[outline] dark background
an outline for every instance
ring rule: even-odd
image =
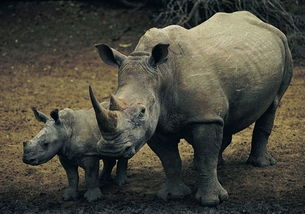
[[[116,1],[0,1],[0,164],[0,213],[189,213],[201,213],[209,210],[200,206],[194,199],[197,181],[196,174],[190,167],[193,155],[192,148],[183,140],[180,146],[183,163],[183,174],[185,182],[192,188],[194,194],[183,199],[164,202],[154,197],[163,181],[164,176],[160,162],[146,145],[130,162],[128,173],[132,182],[122,188],[109,184],[102,187],[103,199],[93,203],[87,203],[83,198],[75,202],[63,202],[61,198],[62,190],[67,184],[65,174],[56,157],[46,164],[35,167],[25,165],[22,161],[22,141],[29,139],[41,129],[42,125],[34,119],[30,107],[35,106],[46,114],[55,108],[62,109],[66,107],[77,109],[92,107],[88,98],[88,84],[93,86],[99,99],[107,98],[115,89],[117,82],[117,69],[101,63],[93,45],[97,43],[106,43],[126,54],[130,53],[143,33],[151,27],[179,23],[189,28],[211,16],[217,11],[234,11],[238,9],[247,9],[286,32],[294,56],[295,66],[294,77],[278,111],[269,147],[272,154],[278,161],[277,165],[262,169],[255,168],[244,164],[249,153],[252,127],[236,135],[224,155],[227,164],[219,169],[219,179],[229,192],[230,199],[212,211],[224,213],[304,213],[305,205],[305,146],[305,94],[304,41],[304,19],[305,5],[304,1],[241,1],[216,0],[204,1],[195,7],[196,0],[180,1]],[[81,176],[80,191],[85,192],[83,173],[80,169]]]

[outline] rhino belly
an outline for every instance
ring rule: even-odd
[[[233,98],[229,102],[230,104],[224,128],[225,132],[229,132],[233,134],[242,130],[248,127],[262,116],[278,97],[277,93],[280,86],[280,83],[271,85],[267,83],[265,85],[258,88],[253,87],[253,89],[246,92],[240,92],[241,94]]]

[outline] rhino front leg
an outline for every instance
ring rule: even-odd
[[[78,171],[78,166],[74,163],[71,162],[65,158],[61,156],[59,156],[59,159],[61,163],[65,170],[68,180],[69,186],[64,190],[63,199],[66,200],[76,200],[79,198],[78,187],[79,178]]]
[[[127,175],[127,171],[128,159],[119,159],[117,163],[117,169],[116,173],[115,182],[118,186],[121,186],[126,184],[130,182],[129,181]]]
[[[87,157],[83,159],[82,160],[82,165],[85,171],[85,178],[87,189],[87,190],[84,195],[85,198],[90,202],[100,199],[102,197],[102,193],[99,187],[99,181],[98,177],[99,169],[99,159],[95,157]]]
[[[255,126],[253,132],[251,147],[251,150],[247,163],[259,167],[265,167],[276,164],[276,160],[271,156],[267,150],[268,139],[270,135],[272,130],[275,117],[275,113],[277,108],[277,103],[275,100],[273,103],[263,115],[256,121]]]
[[[223,158],[222,154],[229,144],[231,143],[232,139],[232,135],[227,135],[223,136],[223,138],[222,143],[218,158],[218,165],[223,165],[225,162]],[[194,150],[193,167],[194,170],[197,170],[198,168],[197,157],[198,155],[196,151]]]
[[[157,154],[161,161],[166,175],[166,180],[157,195],[160,198],[166,201],[167,199],[174,198],[181,198],[191,193],[190,188],[186,186],[183,182],[181,178],[181,159],[179,154],[178,147],[179,139],[167,137],[155,134],[152,138],[148,143],[151,149]]]
[[[192,127],[190,132],[186,138],[192,145],[197,155],[197,164],[199,175],[199,184],[198,189],[196,195],[196,199],[200,201],[203,206],[216,206],[221,202],[228,199],[228,194],[226,190],[222,187],[218,180],[217,173],[217,166],[219,153],[221,150],[223,130],[222,126],[218,124],[197,124]]]
[[[106,183],[110,181],[112,181],[111,175],[113,167],[114,167],[116,163],[116,159],[110,158],[106,158],[108,159],[103,159],[103,169],[101,173],[100,178],[99,178],[101,183]]]

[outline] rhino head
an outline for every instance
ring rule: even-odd
[[[59,116],[58,110],[56,109],[51,112],[49,117],[41,112],[39,112],[36,108],[32,108],[35,118],[40,122],[46,123],[44,126],[35,137],[29,141],[23,142],[23,147],[24,151],[23,156],[23,162],[27,164],[34,165],[39,165],[48,161],[54,157],[60,151],[64,144],[69,138],[70,132],[63,122]]]
[[[100,105],[95,96],[91,87],[89,85],[89,92],[92,104],[95,111],[96,117],[102,136],[97,145],[99,153],[103,156],[121,157],[130,158],[151,138],[157,126],[160,113],[160,95],[161,81],[162,75],[159,66],[167,60],[168,48],[169,44],[158,44],[149,52],[140,51],[131,53],[128,57],[111,48],[106,45],[96,45],[101,58],[106,64],[113,65],[117,65],[119,69],[118,74],[118,87],[115,94],[111,96],[110,101],[109,110]]]

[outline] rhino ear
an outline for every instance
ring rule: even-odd
[[[51,111],[50,115],[57,125],[58,124],[60,123],[59,117],[59,113],[58,115],[59,110],[58,109],[54,109],[56,110]]]
[[[104,44],[97,44],[99,45],[95,45],[101,58],[106,64],[110,65],[114,65],[121,66],[122,63],[127,57],[123,54],[116,50],[111,48],[108,46]]]
[[[35,117],[39,122],[44,122],[45,124],[48,119],[49,121],[49,117],[36,109],[37,108],[33,107],[31,108],[33,112]]]
[[[155,67],[159,64],[166,62],[168,53],[168,50],[169,44],[162,44],[160,43],[153,47],[150,59],[149,60],[149,64],[154,67]]]

